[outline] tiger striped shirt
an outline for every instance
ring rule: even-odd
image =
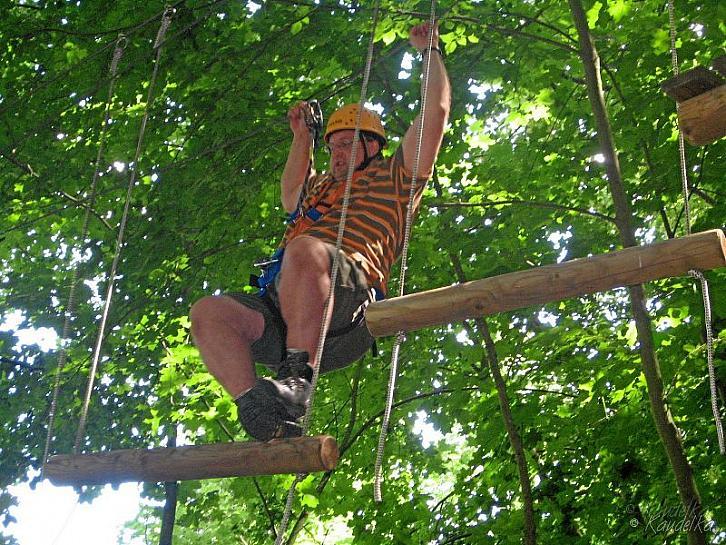
[[[405,224],[412,179],[403,164],[403,153],[400,147],[392,158],[373,160],[365,170],[354,172],[342,246],[342,250],[363,269],[369,284],[385,293],[391,268],[402,251]],[[345,180],[337,181],[328,173],[312,176],[304,187],[300,211],[300,219],[312,207],[320,204],[329,210],[317,221],[302,219],[308,222],[307,226],[289,225],[280,247],[286,246],[293,238],[303,233],[335,245],[344,197]],[[414,202],[414,217],[420,203],[426,180],[418,180]]]

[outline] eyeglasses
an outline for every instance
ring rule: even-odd
[[[353,140],[341,140],[341,141],[333,143],[332,142],[327,144],[326,147],[329,153],[333,153],[335,151],[339,149],[344,150],[348,150],[352,149],[353,144]]]

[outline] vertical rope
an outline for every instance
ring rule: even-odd
[[[432,0],[429,21],[429,33],[425,67],[423,76],[420,121],[418,129],[416,150],[406,218],[399,281],[399,297],[404,295],[405,281],[408,264],[408,251],[412,225],[414,201],[416,192],[425,117],[426,101],[428,93],[428,82],[430,74],[431,51],[433,40],[433,33],[435,21],[436,0]],[[394,398],[400,348],[405,339],[404,331],[399,331],[396,336],[392,352],[385,408],[376,454],[374,489],[374,501],[382,502],[381,484],[382,478],[382,467],[385,444]]]
[[[680,128],[680,124],[678,124],[678,142],[680,166],[680,170],[682,185],[682,190],[684,197],[684,214],[687,234],[691,234],[691,223],[689,203],[689,189],[685,148],[684,136]],[[668,9],[670,32],[670,48],[673,74],[677,76],[679,73],[679,67],[676,46],[676,30],[673,0],[668,0]],[[676,110],[678,113],[680,103],[676,102]]]
[[[706,342],[707,362],[711,400],[711,406],[716,428],[719,450],[722,455],[726,454],[726,443],[724,437],[723,425],[718,404],[718,396],[714,364],[714,356],[712,314],[709,292],[709,287],[706,279],[702,272],[695,270],[690,270],[689,275],[700,280],[704,309],[704,325],[706,332]],[[679,125],[678,140],[681,180],[684,203],[684,215],[687,235],[691,234],[690,198],[684,137]],[[678,60],[676,46],[676,26],[673,0],[668,0],[668,10],[670,30],[670,47],[673,73],[677,76],[679,72]],[[678,113],[679,105],[677,101],[675,109]]]
[[[77,308],[77,291],[80,274],[81,262],[74,267],[64,319],[58,362],[55,373],[53,391],[48,420],[48,425],[42,462],[41,474],[44,474],[51,446],[60,390],[60,379],[67,360],[67,346],[70,341],[71,323]],[[107,130],[109,125],[111,107],[117,76],[118,65],[122,57],[128,41],[124,34],[119,34],[115,43],[115,47],[109,69],[110,78],[107,97],[105,106],[94,170],[81,231],[81,245],[85,247],[89,229],[91,211],[94,205],[97,192],[98,179],[100,174],[100,165],[104,150]]]
[[[84,436],[90,403],[90,399],[100,358],[100,354],[105,334],[106,325],[115,285],[115,280],[122,247],[124,242],[124,236],[130,208],[132,191],[135,184],[139,158],[141,153],[145,131],[160,63],[161,54],[163,49],[160,44],[171,20],[173,9],[168,7],[163,13],[159,31],[154,46],[156,54],[154,67],[147,94],[145,110],[140,127],[136,150],[130,171],[125,203],[117,237],[115,252],[109,276],[105,301],[96,341],[81,415],[73,449],[74,454],[78,454]]]
[[[706,334],[706,342],[709,382],[709,386],[711,398],[711,406],[716,428],[719,450],[722,455],[726,455],[726,446],[724,436],[723,426],[718,403],[718,396],[714,363],[714,347],[713,336],[712,313],[709,292],[709,287],[706,279],[702,272],[693,270],[688,273],[700,281],[704,307],[704,323]]]
[[[336,249],[332,265],[330,285],[324,306],[323,315],[315,358],[313,364],[313,375],[311,385],[311,393],[302,427],[302,434],[307,435],[312,417],[316,387],[319,378],[321,361],[328,327],[329,315],[332,311],[332,305],[339,269],[340,252],[342,245],[350,199],[353,175],[355,171],[358,147],[360,140],[360,128],[362,113],[367,97],[367,92],[374,50],[375,31],[377,26],[379,14],[379,0],[377,0],[374,8],[373,23],[368,48],[366,61],[354,131],[351,154],[346,179],[346,183],[336,241]],[[284,513],[276,535],[275,545],[282,545],[291,515],[295,492],[298,484],[305,478],[305,474],[297,474],[288,491]]]

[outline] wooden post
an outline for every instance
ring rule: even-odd
[[[707,270],[726,266],[726,238],[721,230],[712,230],[645,246],[629,248],[609,253],[502,275],[372,303],[366,311],[366,323],[372,335],[378,337],[506,311],[553,302],[572,297],[684,274],[693,269]]]
[[[266,443],[254,442],[236,442],[144,450],[122,450],[76,455],[58,455],[51,457],[46,466],[45,474],[53,484],[78,486],[133,481],[155,482],[290,473],[305,473],[331,470],[336,467],[339,455],[337,444],[334,438],[329,436],[316,436],[271,441]]]
[[[679,103],[678,112],[679,126],[688,142],[693,145],[699,146],[711,143],[726,135],[726,83],[711,90]]]

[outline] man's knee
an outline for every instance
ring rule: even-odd
[[[218,314],[219,310],[220,296],[205,296],[194,303],[190,310],[190,317],[192,324],[192,331],[195,327],[199,327],[205,323],[211,318]]]
[[[193,304],[190,311],[191,327],[192,335],[195,341],[202,337],[219,331],[220,326],[228,327],[244,338],[253,341],[260,337],[264,329],[264,318],[261,313],[245,306],[229,297],[223,296],[206,296]]]
[[[287,245],[283,262],[283,269],[286,271],[293,271],[292,275],[305,274],[320,274],[325,273],[329,274],[330,270],[330,255],[327,247],[325,243],[312,237],[306,236],[301,236],[295,238]]]

